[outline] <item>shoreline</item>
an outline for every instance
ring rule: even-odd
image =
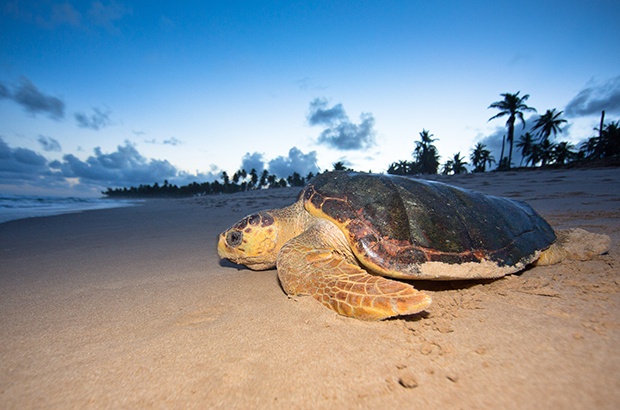
[[[380,322],[364,322],[339,316],[308,297],[288,298],[280,288],[275,270],[255,272],[219,260],[214,244],[218,233],[248,213],[291,204],[300,189],[290,188],[181,199],[148,199],[142,205],[11,221],[0,225],[0,311],[0,408],[166,407],[263,408],[409,406],[439,408],[615,408],[620,402],[620,273],[620,168],[436,176],[437,180],[494,195],[511,197],[528,202],[556,228],[580,227],[612,236],[612,250],[594,260],[531,268],[498,280],[436,283],[413,281],[414,285],[432,295],[433,303],[424,314]]]
[[[30,195],[0,195],[0,224],[14,220],[59,215],[86,211],[139,205],[143,200],[137,199],[113,199],[102,197],[61,197]]]

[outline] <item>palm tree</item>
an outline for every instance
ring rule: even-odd
[[[549,163],[553,160],[553,153],[555,149],[556,144],[552,143],[547,139],[546,139],[537,144],[535,144],[536,148],[537,159],[541,161],[541,166],[543,167]]]
[[[474,148],[470,156],[470,160],[474,168],[473,172],[485,172],[487,163],[490,165],[495,161],[489,150],[487,149],[485,144],[479,142]]]
[[[580,151],[587,159],[600,159],[620,155],[620,121],[615,121],[594,130],[599,132],[598,136],[589,138],[589,139],[581,144]]]
[[[278,187],[277,183],[277,179],[276,175],[270,174],[267,179],[268,184],[268,188],[276,188]]]
[[[249,184],[248,184],[250,189],[255,189],[256,186],[259,180],[259,178],[257,172],[255,168],[252,168],[250,174],[250,179]]]
[[[389,167],[387,171],[388,174],[401,175],[410,175],[415,173],[414,171],[415,167],[413,162],[408,161],[404,160],[400,160],[400,161],[392,163]]]
[[[530,163],[533,167],[535,166],[541,161],[542,157],[542,150],[539,143],[534,143],[531,148],[530,153],[527,155],[526,160],[526,164]]]
[[[287,181],[290,187],[291,186],[301,186],[305,185],[305,181],[304,180],[298,172],[293,172],[293,174],[287,177]]]
[[[620,121],[616,121],[608,124],[604,129],[602,136],[605,143],[605,152],[606,156],[610,157],[620,155]]]
[[[238,184],[241,177],[241,175],[240,171],[234,172],[232,180],[233,184]]]
[[[555,145],[552,152],[552,156],[555,164],[564,164],[568,162],[572,161],[578,156],[574,151],[574,145],[568,142],[563,141]]]
[[[525,121],[522,114],[526,111],[536,111],[536,109],[526,105],[525,102],[529,97],[529,93],[519,97],[520,90],[514,94],[508,93],[499,94],[505,99],[493,103],[487,108],[495,108],[500,110],[500,112],[488,120],[491,120],[508,115],[508,119],[506,123],[507,131],[507,137],[506,139],[509,145],[509,153],[507,161],[507,167],[510,169],[512,157],[512,151],[514,136],[514,125],[517,117],[525,128]],[[500,160],[500,165],[504,159],[503,154]]]
[[[563,131],[560,127],[561,124],[567,122],[565,119],[558,118],[562,115],[563,111],[557,112],[556,114],[555,109],[545,111],[547,112],[541,116],[539,116],[534,125],[531,131],[538,130],[537,134],[539,135],[541,141],[549,138],[553,134],[554,139],[558,132],[560,133]]]
[[[453,161],[454,160],[450,159],[446,161],[443,166],[442,173],[443,175],[447,175],[451,173],[453,168]]]
[[[333,170],[336,171],[350,171],[348,172],[355,171],[351,168],[347,167],[343,161],[339,161],[331,165],[333,165]]]
[[[460,152],[459,152],[455,154],[453,158],[452,171],[454,174],[458,174],[467,173],[467,168],[464,166],[467,165],[467,162],[463,161],[465,159],[460,157]]]
[[[267,186],[267,182],[269,175],[269,173],[267,169],[264,169],[261,175],[259,182],[259,189],[261,189]]]
[[[467,163],[463,161],[460,155],[460,151],[454,155],[452,159],[447,160],[443,167],[442,173],[445,175],[452,173],[457,174],[467,173],[467,169],[465,166]]]
[[[520,164],[520,167],[525,158],[526,160],[525,166],[527,167],[529,162],[533,161],[532,152],[533,154],[533,148],[535,144],[533,136],[527,131],[523,136],[522,134],[516,145],[520,149],[522,157]]]
[[[417,171],[422,174],[436,174],[439,164],[439,155],[437,149],[432,143],[438,139],[431,138],[434,136],[428,132],[430,131],[422,129],[424,130],[418,134],[421,136],[421,141],[416,141],[416,147],[414,153],[414,155]]]

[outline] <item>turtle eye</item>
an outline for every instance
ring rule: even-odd
[[[242,241],[242,233],[238,231],[230,231],[226,236],[226,240],[227,244],[231,247],[237,247]]]

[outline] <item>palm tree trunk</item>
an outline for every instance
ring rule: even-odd
[[[509,169],[511,168],[512,158],[512,152],[514,136],[514,119],[511,119],[511,121],[509,121],[508,128],[508,135],[507,137],[509,145],[509,154],[507,168]]]
[[[602,136],[604,123],[605,111],[603,110],[601,114],[601,117],[599,129],[599,140],[602,140]]]

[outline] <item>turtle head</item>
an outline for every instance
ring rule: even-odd
[[[228,259],[235,263],[244,265],[253,270],[263,270],[275,267],[277,255],[281,247],[278,243],[278,233],[277,224],[271,211],[264,211],[247,216],[219,235],[218,246],[218,252],[220,257]]]

